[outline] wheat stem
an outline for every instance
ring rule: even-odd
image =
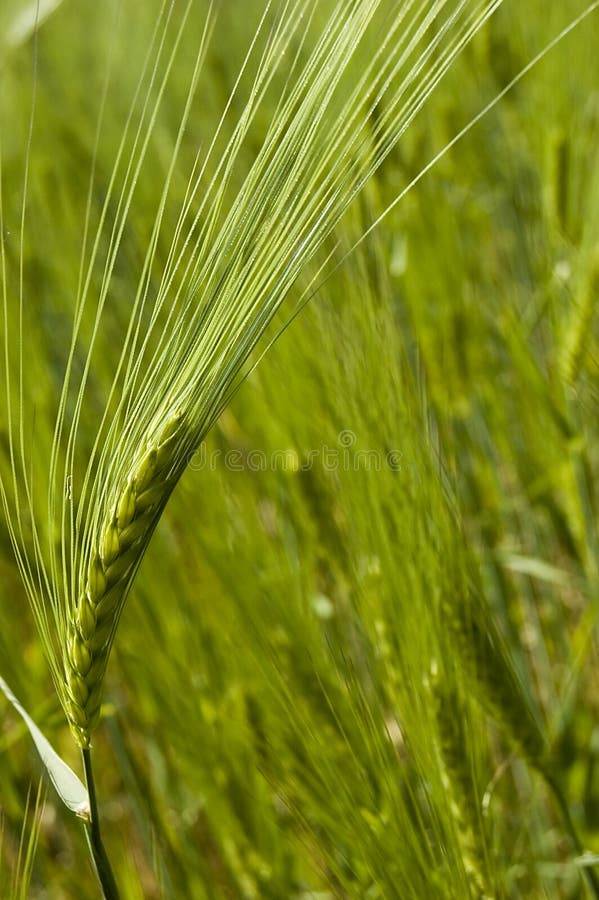
[[[90,806],[90,819],[85,825],[86,837],[94,866],[105,900],[119,900],[119,893],[109,860],[102,841],[100,825],[90,749],[83,748],[82,753],[85,776]]]

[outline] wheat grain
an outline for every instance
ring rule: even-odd
[[[103,681],[113,634],[117,624],[130,575],[141,558],[157,517],[176,480],[173,468],[176,450],[184,421],[182,412],[170,416],[161,431],[148,442],[144,452],[134,465],[123,486],[117,491],[101,530],[96,550],[87,568],[86,581],[71,623],[65,667],[66,691],[66,710],[72,732],[82,748],[89,748],[91,735],[99,720]]]

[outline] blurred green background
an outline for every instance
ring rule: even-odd
[[[329,278],[248,379],[197,454],[166,509],[127,605],[109,666],[103,721],[95,740],[96,768],[106,841],[125,898],[466,898],[486,895],[509,898],[576,898],[588,896],[555,803],[472,693],[440,611],[473,581],[496,619],[547,729],[573,817],[587,847],[599,853],[597,608],[599,596],[597,515],[599,360],[599,81],[596,13],[556,48],[447,155]],[[91,222],[100,208],[159,6],[126,0],[118,6],[64,0],[34,35],[14,38],[15,16],[27,5],[10,0],[0,16],[2,198],[7,296],[15,296],[21,258],[29,306],[27,368],[36,412],[33,457],[44,465],[72,320],[90,170],[95,165]],[[327,252],[335,263],[437,151],[586,5],[578,1],[506,3],[469,47],[351,210],[284,310],[280,327]],[[79,825],[48,787],[43,810],[34,808],[41,767],[25,728],[6,702],[0,708],[0,895],[91,899],[98,895]],[[75,768],[80,765],[41,651],[4,523],[0,522],[0,671],[47,735]],[[207,7],[199,2],[192,11],[126,227],[110,310],[116,331],[137,278],[158,199],[159,177],[167,168]],[[183,197],[196,148],[210,140],[263,5],[252,3],[222,3],[174,182],[174,198]],[[240,183],[269,121],[264,109],[237,161]],[[106,372],[96,355],[91,385],[100,395],[111,374],[111,320],[105,331]],[[444,752],[443,717],[447,713],[463,750],[456,761]],[[114,68],[96,155],[95,135],[109,55]],[[25,241],[20,247],[19,232],[26,155],[30,166]],[[1,464],[7,470],[5,418],[0,419]],[[157,264],[169,253],[168,224],[168,212]],[[35,58],[35,120],[27,157],[33,86]]]

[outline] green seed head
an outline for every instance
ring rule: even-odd
[[[104,530],[100,547],[100,557],[104,567],[109,566],[119,554],[120,548],[118,525],[116,519],[106,526]]]
[[[95,600],[103,595],[107,588],[106,578],[100,557],[95,557],[89,568],[88,575],[88,590],[90,597]]]
[[[67,675],[67,680],[69,692],[74,702],[84,708],[89,696],[89,690],[83,677],[79,674],[71,669],[69,669]]]
[[[135,486],[134,482],[129,481],[123,493],[119,502],[116,516],[117,520],[118,528],[123,529],[127,527],[132,521],[135,515],[136,509],[136,503]]]
[[[146,454],[137,468],[136,479],[136,489],[138,493],[142,493],[147,488],[151,485],[153,479],[156,471],[157,453],[156,449],[152,447]]]
[[[130,574],[142,554],[153,526],[155,511],[172,486],[163,474],[172,463],[174,444],[184,417],[178,414],[169,418],[162,432],[148,443],[146,453],[129,474],[122,489],[110,507],[112,511],[102,526],[97,543],[97,552],[93,555],[86,574],[86,589],[79,600],[69,644],[65,706],[73,734],[81,747],[88,747],[91,733],[99,720],[103,679],[111,643]]]
[[[75,635],[71,640],[69,653],[71,664],[76,672],[85,677],[88,673],[92,664],[92,658],[90,650],[84,642],[80,639],[79,635]]]
[[[81,598],[78,609],[76,621],[77,629],[83,640],[87,642],[96,630],[96,616],[94,608],[89,595],[85,593]]]

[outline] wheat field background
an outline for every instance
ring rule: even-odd
[[[599,858],[598,480],[599,474],[599,11],[568,34],[363,237],[425,165],[551,41],[589,6],[580,0],[504,2],[461,53],[414,121],[379,165],[374,145],[357,140],[387,114],[385,96],[356,132],[356,165],[373,157],[376,171],[287,289],[282,304],[249,359],[251,369],[199,446],[188,449],[187,466],[160,516],[120,619],[109,659],[93,748],[104,839],[122,897],[269,900],[596,897],[589,874]],[[166,62],[179,39],[123,228],[93,357],[84,352],[93,329],[93,310],[86,312],[71,365],[75,385],[88,367],[87,402],[76,438],[81,460],[91,455],[150,244],[156,247],[143,284],[154,298],[167,262],[197,154],[209,145],[225,107],[228,118],[205,176],[211,178],[243,111],[252,80],[246,71],[232,93],[254,34],[262,53],[284,4],[229,0],[218,3],[157,235],[153,231],[210,5],[65,1],[37,5],[7,0],[0,4],[1,295],[3,340],[0,469],[12,507],[11,409],[24,409],[22,436],[45,541],[60,545],[44,505],[57,410],[82,276],[81,247],[97,238],[103,260],[125,191],[110,181],[137,154],[127,116],[159,91],[148,76],[135,100],[144,60],[164,34]],[[82,829],[48,784],[28,730],[7,701],[0,706],[0,896],[56,900],[99,897]],[[0,672],[61,755],[81,775],[80,760],[18,569],[5,516],[0,519]],[[328,1],[312,5],[236,153],[219,217],[238,194],[279,111],[278,93],[294,76],[293,53],[306,53],[336,6]],[[369,32],[346,76],[356,81],[382,35]],[[265,260],[285,238],[281,228],[260,248]],[[25,297],[22,348],[18,346],[19,291]],[[90,273],[93,296],[102,293],[102,267]],[[296,189],[317,196],[317,176]],[[124,134],[124,162],[115,167]]]

